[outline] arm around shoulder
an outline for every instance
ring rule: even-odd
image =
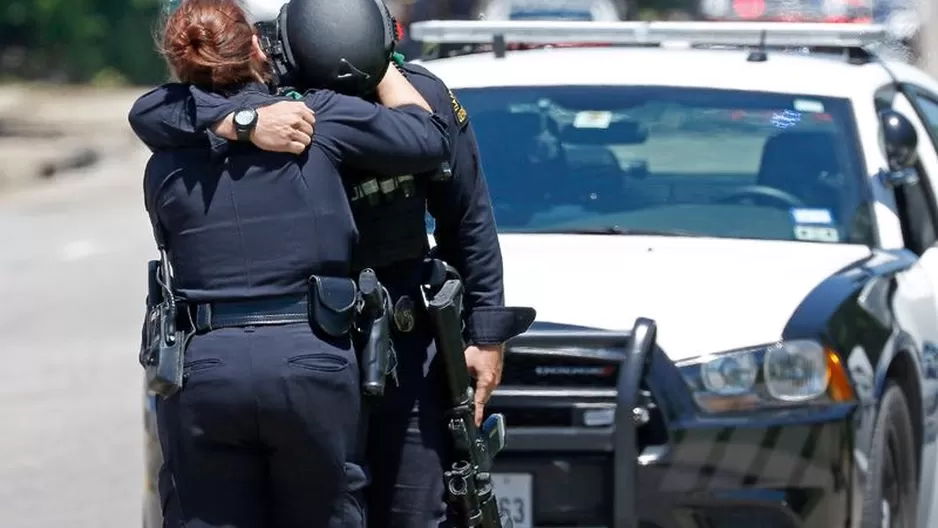
[[[185,84],[177,83],[166,83],[146,93],[136,100],[129,113],[128,120],[131,127],[140,140],[153,150],[161,150],[190,147],[202,144],[215,143],[221,139],[211,137],[210,127],[235,110],[235,103],[219,95],[208,93]]]
[[[397,108],[389,108],[354,97],[345,96],[325,91],[318,91],[307,96],[307,104],[316,114],[316,134],[312,140],[337,161],[346,162],[354,166],[384,174],[401,174],[422,172],[434,170],[450,156],[449,137],[444,120],[419,106],[408,105]]]

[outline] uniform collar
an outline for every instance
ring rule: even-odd
[[[253,81],[230,87],[222,92],[222,94],[228,97],[243,94],[265,94],[269,95],[271,92],[270,88],[266,85],[257,81]]]
[[[255,82],[250,82],[244,85],[240,91],[243,93],[258,93],[270,94],[271,92],[270,88],[267,85],[260,82],[254,81]]]

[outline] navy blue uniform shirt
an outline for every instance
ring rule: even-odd
[[[482,170],[476,140],[466,111],[441,80],[421,66],[405,63],[404,68],[408,79],[446,123],[452,149],[449,163],[454,177],[444,182],[434,182],[429,185],[428,209],[437,224],[434,234],[440,257],[450,263],[462,274],[466,289],[465,302],[467,327],[470,341],[477,344],[492,344],[504,342],[515,317],[502,309],[504,302],[502,259],[488,189]],[[209,127],[242,105],[238,101],[177,84],[166,84],[142,96],[130,113],[130,122],[137,135],[153,150],[201,145],[204,149],[207,138],[214,151],[223,151],[228,145],[227,141],[214,135]],[[263,103],[268,104],[284,99],[268,95]],[[320,117],[318,113],[314,138],[321,133]],[[388,174],[387,168],[377,168],[378,172]],[[397,170],[391,173],[397,175],[409,172]]]
[[[317,131],[310,148],[300,156],[262,151],[247,143],[233,143],[224,149],[180,148],[156,151],[146,167],[145,197],[152,219],[160,225],[170,248],[179,293],[193,302],[303,293],[310,274],[348,276],[357,233],[338,169],[345,164],[372,170],[390,170],[403,173],[432,170],[449,157],[448,136],[440,119],[417,106],[393,109],[326,91],[309,92],[304,100],[317,114]],[[237,106],[258,106],[270,100],[264,85],[249,85],[231,98]],[[159,90],[140,98],[131,113],[131,123],[137,123],[135,116]],[[188,88],[178,84],[172,89],[188,92]],[[180,110],[167,105],[163,108],[172,112]]]

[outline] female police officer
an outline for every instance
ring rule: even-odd
[[[364,522],[356,493],[364,485],[364,474],[352,459],[357,437],[360,392],[356,359],[349,340],[347,312],[356,292],[349,280],[350,255],[356,232],[337,168],[341,163],[398,173],[433,169],[448,156],[448,140],[439,121],[416,91],[392,67],[378,86],[379,97],[401,107],[390,109],[326,91],[310,92],[304,101],[317,115],[317,130],[310,149],[302,156],[263,152],[244,142],[222,149],[169,150],[155,153],[146,167],[145,196],[154,230],[166,245],[174,271],[175,291],[189,311],[193,333],[186,352],[186,382],[181,390],[158,403],[159,433],[165,461],[160,484],[166,527],[292,528],[359,527]],[[264,94],[268,66],[253,29],[234,0],[185,0],[166,22],[162,51],[179,81],[230,96],[251,108],[256,94]],[[250,114],[237,124],[250,133]]]

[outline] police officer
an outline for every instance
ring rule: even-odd
[[[356,230],[338,169],[339,165],[397,173],[432,169],[450,157],[445,129],[428,105],[399,72],[391,68],[376,87],[379,99],[396,110],[324,90],[307,93],[303,102],[318,115],[316,136],[302,156],[261,151],[248,143],[232,143],[224,149],[168,149],[153,154],[145,173],[145,200],[158,243],[167,251],[173,268],[174,290],[191,331],[185,356],[185,381],[181,389],[158,401],[157,413],[164,460],[159,482],[166,527],[360,528],[364,521],[360,493],[366,478],[355,457],[359,438],[360,386],[356,357],[349,334],[356,291],[350,277]],[[234,0],[185,0],[167,20],[162,50],[177,79],[205,92],[226,93],[240,109],[234,122],[237,136],[245,138],[251,133],[254,109],[269,99],[264,81],[269,67],[253,29]]]
[[[391,386],[372,419],[368,457],[373,479],[369,492],[369,519],[378,526],[435,526],[444,520],[442,471],[448,457],[449,439],[444,428],[445,401],[440,392],[442,382],[425,314],[419,301],[422,261],[428,252],[424,220],[427,209],[436,221],[435,236],[440,257],[453,264],[463,276],[467,290],[467,328],[470,345],[466,352],[467,365],[476,376],[477,421],[481,421],[483,406],[501,377],[502,343],[513,335],[504,313],[501,258],[487,187],[481,171],[477,146],[467,113],[449,89],[437,78],[420,66],[402,63],[401,70],[437,112],[446,118],[453,148],[451,160],[439,170],[414,176],[404,173],[391,180],[364,171],[346,170],[344,174],[361,239],[356,249],[356,267],[374,267],[395,300],[395,344],[399,359],[399,386]],[[182,89],[177,85],[165,85],[145,96],[131,120],[136,132],[154,149],[199,145],[219,141],[219,134],[233,140],[229,124],[234,104],[218,96]],[[285,102],[257,109],[262,115],[251,141],[270,149],[295,153],[293,124],[302,121]],[[253,4],[252,12],[264,12],[266,7]],[[182,110],[194,107],[194,114]]]

